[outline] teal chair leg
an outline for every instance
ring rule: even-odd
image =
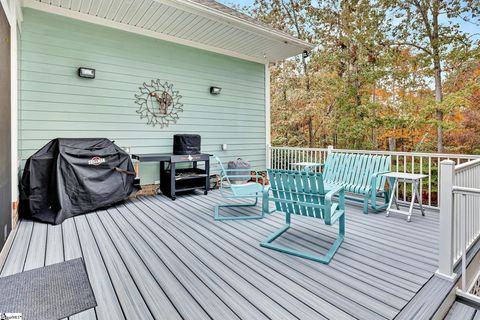
[[[365,197],[363,203],[363,212],[364,214],[368,214],[368,209],[369,199],[368,195],[366,196]]]
[[[292,255],[303,258],[326,264],[330,262],[337,251],[339,247],[342,243],[344,239],[345,233],[345,217],[343,213],[339,219],[339,236],[332,245],[327,253],[323,256],[318,256],[310,254],[282,246],[271,243],[280,236],[286,231],[290,228],[291,223],[290,218],[290,214],[286,214],[286,225],[278,230],[272,234],[260,244],[263,247]]]
[[[264,211],[262,207],[262,210],[261,215],[245,216],[221,216],[219,213],[220,208],[233,207],[253,207],[257,205],[259,196],[257,196],[254,203],[250,204],[246,203],[246,204],[241,203],[233,204],[222,204],[215,206],[214,213],[214,220],[216,221],[231,220],[243,220],[262,219],[264,216]]]
[[[375,194],[371,195],[371,205],[374,210],[379,211],[386,209],[388,206],[390,193],[386,191],[384,193],[384,203],[379,205],[378,203],[377,205],[377,195]]]

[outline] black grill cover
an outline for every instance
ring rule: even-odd
[[[136,190],[133,183],[135,176],[133,165],[128,154],[109,140],[104,138],[86,139],[62,139],[58,138],[51,141],[27,160],[20,185],[21,198],[19,212],[22,217],[59,225],[67,218],[108,206],[123,200]]]
[[[182,155],[199,154],[201,151],[201,136],[194,134],[175,134],[173,137],[173,153],[176,155]]]

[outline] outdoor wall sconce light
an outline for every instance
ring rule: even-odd
[[[89,68],[81,67],[79,68],[78,69],[78,76],[82,78],[86,78],[93,79],[95,78],[95,69]]]
[[[222,89],[223,88],[217,87],[212,86],[211,88],[210,86],[210,92],[212,95],[216,95],[220,94],[220,93]]]

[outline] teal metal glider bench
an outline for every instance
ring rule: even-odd
[[[382,174],[390,172],[391,160],[391,156],[380,156],[360,154],[336,153],[330,153],[327,158],[323,170],[325,185],[328,190],[337,186],[343,186],[346,192],[360,195],[363,199],[355,197],[347,197],[348,199],[363,202],[363,212],[368,213],[369,201],[371,207],[375,210],[385,209],[388,206],[389,194],[385,189],[386,179]],[[383,193],[385,203],[377,204],[377,197]]]
[[[257,171],[249,169],[225,169],[220,159],[216,156],[214,156],[221,169],[220,178],[220,192],[223,198],[230,199],[255,198],[255,201],[251,203],[229,203],[216,205],[214,211],[214,220],[220,221],[223,220],[239,220],[260,219],[264,217],[264,213],[269,211],[262,208],[261,214],[257,215],[235,216],[220,216],[220,208],[233,207],[252,207],[256,206],[258,202],[258,198],[266,196],[264,192],[265,188],[264,181],[261,176]],[[232,180],[238,179],[247,180],[254,177],[256,182],[262,180],[262,183],[255,182],[251,182],[236,184]],[[228,194],[225,189],[229,189]],[[251,174],[255,171],[255,175]],[[264,201],[264,203],[268,203],[268,201]]]
[[[271,249],[308,259],[327,264],[330,262],[339,247],[343,241],[345,233],[344,187],[340,186],[336,187],[327,192],[323,181],[323,177],[321,173],[301,171],[268,170],[268,174],[271,185],[265,192],[268,196],[263,200],[272,201],[275,205],[276,211],[284,212],[286,216],[286,225],[269,236],[265,241],[261,242],[261,246]],[[300,215],[321,220],[327,225],[334,225],[338,220],[338,236],[329,250],[324,256],[318,256],[275,244],[272,242],[290,228],[292,214]],[[334,202],[332,198],[334,195],[338,196],[338,202]]]

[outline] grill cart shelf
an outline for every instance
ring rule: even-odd
[[[177,155],[170,154],[133,154],[132,158],[141,162],[160,162],[160,189],[163,194],[174,200],[176,199],[176,192],[186,191],[198,189],[203,189],[205,195],[208,194],[210,186],[210,174],[209,170],[210,158],[210,154]],[[191,163],[190,168],[175,168],[180,163]],[[205,169],[198,168],[198,162],[205,162]]]

